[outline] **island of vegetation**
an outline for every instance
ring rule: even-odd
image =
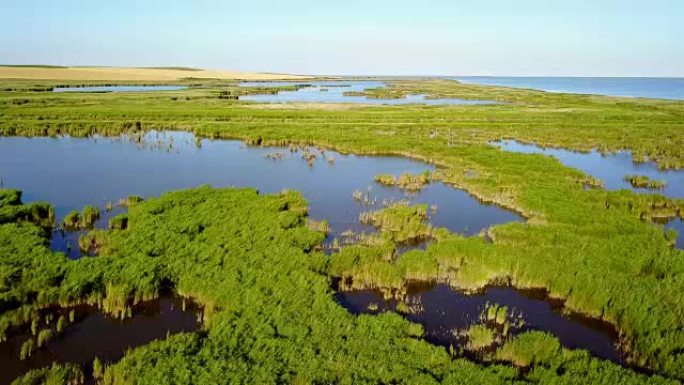
[[[624,180],[631,184],[634,187],[640,188],[657,189],[661,189],[667,186],[667,182],[660,180],[653,180],[646,176],[640,175],[629,175],[624,177]]]

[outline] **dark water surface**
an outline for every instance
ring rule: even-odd
[[[454,335],[454,331],[467,329],[469,326],[480,322],[480,315],[487,304],[495,304],[506,306],[514,313],[521,314],[524,321],[523,326],[512,330],[514,334],[530,330],[540,330],[548,332],[556,336],[564,347],[588,350],[594,356],[623,364],[625,358],[617,346],[618,334],[612,326],[606,323],[577,315],[566,315],[561,312],[562,304],[548,300],[544,291],[528,291],[518,290],[508,287],[486,287],[483,292],[472,294],[465,294],[456,290],[445,284],[415,284],[408,286],[408,296],[406,300],[407,304],[419,304],[423,311],[407,314],[406,319],[424,325],[426,340],[446,347],[462,345],[462,341]],[[385,300],[379,290],[360,290],[356,291],[341,291],[336,294],[337,301],[354,314],[373,314],[396,310],[397,300]]]
[[[301,88],[296,91],[282,91],[274,95],[249,95],[239,96],[240,100],[268,103],[307,102],[330,103],[347,103],[393,105],[419,104],[432,105],[466,105],[493,104],[493,101],[471,100],[453,98],[435,99],[429,99],[422,95],[409,95],[401,99],[377,99],[364,96],[345,96],[344,93],[349,91],[358,92],[371,88],[386,88],[386,83],[379,81],[322,81],[304,82],[243,82],[239,86],[248,87],[268,87],[289,86],[306,84],[311,86]]]
[[[105,363],[120,359],[127,349],[145,344],[157,339],[164,339],[168,334],[198,330],[200,326],[198,319],[199,309],[188,300],[183,311],[183,299],[168,296],[137,305],[133,309],[133,316],[124,320],[113,318],[105,315],[94,307],[82,306],[75,308],[75,322],[67,326],[62,334],[54,338],[47,346],[37,350],[29,357],[24,360],[19,359],[20,347],[30,336],[29,332],[12,336],[6,341],[0,343],[0,384],[8,384],[15,378],[33,369],[49,366],[54,362],[89,364],[97,357]],[[56,324],[56,318],[51,325]]]
[[[187,89],[187,86],[158,85],[146,86],[132,86],[115,85],[111,86],[98,86],[76,87],[57,87],[53,89],[53,92],[138,92],[161,91],[173,91]]]
[[[302,157],[302,149],[293,154],[288,148],[268,147],[246,147],[239,141],[203,140],[198,148],[193,134],[178,132],[148,133],[143,144],[125,138],[37,138],[0,137],[0,176],[5,187],[23,190],[23,202],[48,201],[54,205],[59,221],[70,211],[90,204],[99,207],[105,218],[98,223],[98,227],[106,227],[108,218],[121,210],[106,214],[104,208],[107,202],[117,203],[120,198],[135,195],[146,197],[157,196],[166,191],[194,187],[207,183],[216,186],[254,187],[263,193],[278,193],[285,189],[299,190],[309,202],[311,218],[328,220],[331,228],[330,241],[346,230],[369,231],[373,229],[358,222],[360,213],[381,208],[383,202],[404,200],[437,205],[437,212],[430,217],[432,225],[446,228],[467,235],[473,235],[493,225],[522,219],[519,215],[495,206],[482,204],[465,192],[440,183],[429,184],[419,195],[395,188],[386,188],[374,183],[375,174],[386,173],[421,172],[435,169],[430,165],[404,158],[344,155],[331,151],[310,150],[318,155],[310,167]],[[66,250],[65,239],[75,246],[79,235],[56,232],[53,237],[53,249]],[[351,198],[357,189],[368,195],[375,204],[364,204]],[[281,153],[282,160],[268,159],[267,154]]]
[[[613,96],[654,98],[684,100],[684,78],[645,78],[623,77],[498,77],[476,76],[468,76],[464,77],[448,77],[452,79],[467,83],[534,89],[553,92],[588,94],[595,94]]]

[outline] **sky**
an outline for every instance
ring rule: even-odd
[[[178,66],[247,71],[341,75],[396,75],[589,76],[684,76],[684,0],[410,0],[288,0],[196,0],[192,1],[124,0],[0,0],[0,64],[104,65],[109,66]]]

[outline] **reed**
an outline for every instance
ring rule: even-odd
[[[66,229],[72,231],[70,230],[75,230],[79,229],[81,221],[79,211],[75,210],[71,210],[63,219],[62,222],[62,226]]]
[[[496,336],[494,330],[491,329],[484,325],[477,324],[469,327],[465,333],[468,339],[467,348],[468,350],[477,351],[482,350],[491,346],[496,342]]]
[[[339,334],[322,334],[321,339],[339,342],[329,350],[303,337],[296,340],[298,351],[311,351],[341,365],[333,373],[346,373],[334,378],[309,369],[321,367],[312,359],[268,358],[253,373],[312,373],[313,382],[351,382],[353,377],[343,368],[373,362],[363,373],[397,375],[388,381],[425,383],[416,374],[434,373],[440,380],[454,373],[493,373],[476,364],[441,357],[437,366],[415,368],[441,354],[420,341],[406,342],[406,324],[399,318],[354,319],[338,312],[325,293],[328,277],[311,276],[299,268],[328,266],[331,275],[353,279],[354,285],[401,291],[409,277],[436,279],[473,290],[503,279],[518,287],[544,287],[555,297],[565,300],[566,308],[610,321],[621,331],[631,361],[673,378],[684,378],[682,319],[673,316],[682,311],[682,253],[672,248],[661,228],[650,221],[682,215],[681,203],[664,197],[583,188],[585,175],[544,157],[505,153],[486,143],[507,137],[544,146],[607,152],[629,149],[634,159],[656,161],[661,168],[684,168],[681,114],[684,106],[681,102],[559,94],[467,85],[449,81],[395,81],[390,94],[424,93],[436,97],[499,100],[499,106],[351,106],[343,110],[295,106],[261,106],[217,100],[216,88],[186,90],[178,95],[188,98],[179,102],[152,95],[59,95],[37,92],[0,92],[0,135],[69,136],[115,135],[149,129],[184,129],[204,138],[242,139],[258,145],[308,146],[319,145],[346,153],[405,156],[435,164],[444,173],[443,181],[491,203],[515,210],[526,217],[526,223],[501,225],[488,230],[490,240],[446,234],[424,250],[388,259],[382,246],[347,246],[327,260],[314,252],[304,258],[289,247],[312,251],[322,235],[296,228],[297,220],[251,204],[266,202],[251,195],[243,199],[222,198],[199,216],[198,201],[209,193],[193,191],[194,198],[174,194],[179,201],[162,198],[165,205],[180,211],[181,201],[191,207],[169,221],[178,227],[160,225],[156,214],[134,211],[135,228],[112,232],[117,254],[83,259],[74,267],[45,249],[45,239],[31,223],[28,208],[14,204],[0,204],[0,245],[16,251],[17,259],[3,259],[3,272],[32,271],[46,287],[35,297],[26,294],[39,290],[22,275],[9,274],[6,284],[14,302],[0,302],[4,309],[9,303],[22,304],[21,309],[0,312],[0,331],[30,318],[28,308],[78,298],[97,298],[107,283],[126,281],[142,293],[167,278],[217,305],[212,317],[211,343],[233,329],[262,357],[272,357],[260,347],[273,345],[263,333],[228,326],[262,321],[257,315],[276,309],[270,299],[248,302],[228,299],[262,299],[260,291],[243,292],[236,282],[254,282],[282,306],[272,314],[298,314],[294,317],[269,317],[269,324],[279,335],[279,352],[286,351],[296,330],[345,330]],[[586,383],[600,383],[599,375],[624,377],[624,383],[665,382],[661,377],[646,377],[565,351],[525,372],[514,373],[527,380],[530,372],[555,384],[570,380],[558,366],[584,373]],[[133,352],[111,372],[123,377],[154,361],[169,362],[171,358],[150,347],[142,353]],[[214,358],[200,339],[170,337],[174,341],[162,343],[163,352],[201,350],[210,366]],[[210,220],[215,216],[232,225],[198,233],[199,219]],[[282,320],[321,318],[323,325],[291,324]],[[77,282],[78,289],[54,288],[59,282]],[[293,304],[289,298],[314,298],[305,306]],[[387,356],[386,345],[400,348],[402,354]],[[214,373],[198,363],[192,373]],[[511,382],[493,374],[488,383]],[[221,309],[234,309],[231,319]],[[494,366],[499,371],[510,370],[509,366]],[[28,101],[21,105],[12,104],[14,99]],[[268,276],[255,277],[254,269]],[[303,279],[291,279],[297,271]],[[294,226],[284,231],[279,224]],[[242,253],[248,243],[252,252]],[[109,260],[120,257],[121,265]],[[347,341],[362,341],[351,347]],[[173,355],[184,364],[190,361]]]
[[[53,339],[54,335],[54,333],[52,329],[42,329],[38,334],[37,338],[36,347],[39,349],[45,346]]]
[[[80,228],[87,229],[92,228],[94,224],[100,217],[100,210],[96,207],[90,205],[86,205],[81,211],[80,220]]]
[[[124,230],[127,228],[128,224],[128,215],[126,214],[120,214],[118,215],[113,217],[109,219],[108,227],[112,230]]]
[[[628,175],[623,178],[635,188],[659,189],[666,188],[667,182],[663,180],[653,180],[646,176],[642,175]]]
[[[132,195],[125,198],[121,198],[119,201],[119,206],[124,207],[129,207],[137,204],[143,201],[143,198],[139,196],[135,195]]]

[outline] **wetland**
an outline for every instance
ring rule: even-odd
[[[305,92],[381,101],[384,96],[428,95],[424,100],[496,100],[499,104],[367,105],[338,110],[314,105],[259,109],[259,101],[224,98],[220,95],[243,95],[248,85],[216,83],[166,93],[60,93],[33,91],[0,92],[0,175],[3,190],[0,199],[0,322],[4,365],[16,367],[3,381],[22,375],[17,384],[68,378],[75,384],[87,377],[108,385],[192,378],[194,382],[243,381],[275,383],[349,382],[370,383],[577,383],[674,383],[684,378],[681,321],[684,267],[677,234],[662,229],[681,227],[679,130],[682,106],[676,102],[586,97],[476,86],[437,80],[395,80],[390,88],[346,87],[329,81],[265,95]],[[569,150],[544,156],[519,152],[550,153],[521,143],[539,143]],[[74,353],[80,335],[105,341]],[[108,330],[135,335],[108,342]],[[643,132],[662,133],[668,141],[653,141]],[[574,150],[590,156],[572,164]],[[630,135],[602,134],[621,131],[629,120]],[[602,155],[585,147],[600,141]],[[539,127],[555,127],[555,138]],[[197,305],[184,312],[183,300]],[[652,163],[632,163],[645,156]],[[564,133],[568,119],[574,128]]]

